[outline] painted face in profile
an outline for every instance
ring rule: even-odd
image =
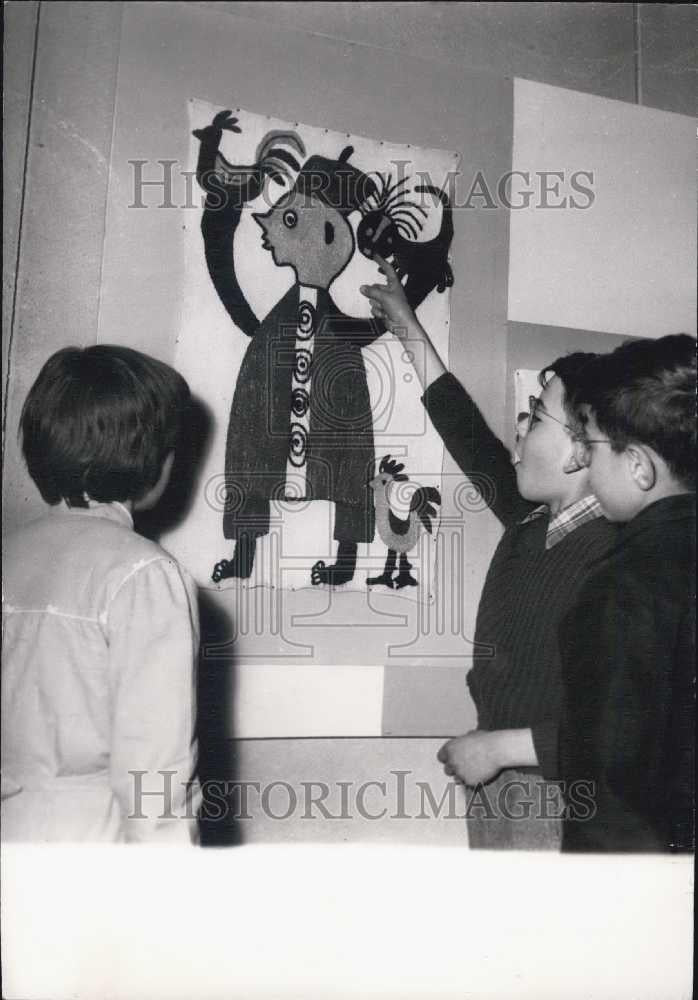
[[[265,214],[252,214],[263,231],[262,244],[270,251],[277,266],[292,266],[298,282],[307,286],[326,289],[348,264],[354,252],[354,238],[351,228],[341,213],[317,197],[292,190]]]

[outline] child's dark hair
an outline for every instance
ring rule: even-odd
[[[139,500],[157,483],[166,455],[176,447],[190,395],[186,381],[171,367],[135,350],[120,346],[98,345],[83,348],[67,347],[54,354],[45,364],[26,398],[20,422],[23,453],[31,476],[47,504],[56,504],[63,498],[71,505],[85,506],[84,496],[100,502]]]
[[[626,342],[608,355],[601,355],[585,369],[572,404],[583,422],[583,406],[588,405],[593,412],[600,431],[610,439],[614,451],[621,452],[631,441],[649,446],[664,460],[673,476],[687,489],[694,490],[696,478],[695,456],[696,442],[696,340],[686,334],[673,334],[655,340],[643,339]]]
[[[581,384],[582,374],[588,364],[597,358],[597,354],[582,352],[574,352],[557,359],[540,371],[537,379],[544,389],[555,375],[559,378],[563,386],[563,405],[570,417],[574,416],[573,401],[576,397]]]

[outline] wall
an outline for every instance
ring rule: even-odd
[[[123,3],[90,2],[57,3],[10,2],[5,5],[4,225],[5,229],[3,351],[14,337],[20,345],[6,403],[9,437],[2,489],[8,526],[40,510],[40,501],[24,474],[14,443],[17,414],[37,364],[66,336],[85,342],[95,337],[107,186]],[[213,8],[259,25],[260,52],[265,52],[265,29],[284,34],[284,55],[292,63],[297,49],[311,36],[318,52],[334,39],[373,52],[375,67],[384,52],[404,57],[417,55],[435,66],[435,76],[446,63],[465,67],[491,78],[518,76],[625,101],[640,99],[648,106],[691,115],[695,112],[695,21],[693,5],[576,3],[402,3],[387,5],[367,3],[236,3],[147,4],[154,8]],[[639,16],[639,46],[635,53],[635,9]],[[24,252],[17,262],[16,247],[20,233]],[[443,88],[439,86],[430,99],[438,105]],[[228,59],[232,81],[236,66]],[[36,27],[37,9],[41,9],[39,31]]]
[[[38,369],[52,351],[71,342],[82,346],[95,338],[97,327],[105,215],[121,17],[121,8],[115,4],[6,4],[5,66],[6,82],[23,89],[9,92],[9,104],[17,109],[5,123],[5,153],[11,172],[6,199],[6,234],[11,244],[16,239],[22,251],[16,261],[7,254],[4,293],[15,305],[7,327],[3,313],[3,343],[11,344],[5,387],[3,495],[6,528],[41,511],[41,500],[20,461],[16,433],[22,403]],[[22,160],[23,186],[17,184],[18,159]],[[31,104],[22,104],[31,86]]]
[[[377,64],[374,48],[297,34],[292,59],[287,57],[289,31],[213,11],[151,6],[126,8],[123,26],[102,279],[99,339],[143,344],[171,359],[183,260],[181,226],[198,224],[198,211],[158,210],[163,190],[155,188],[143,198],[149,209],[131,209],[132,159],[148,159],[151,177],[158,158],[193,167],[188,160],[187,99],[197,96],[225,108],[232,104],[292,121],[301,116],[305,122],[427,147],[443,147],[459,151],[463,176],[471,179],[478,170],[497,178],[511,162],[511,81],[481,77],[458,67],[384,52]],[[384,734],[445,735],[469,724],[473,712],[465,698],[464,676],[474,630],[474,615],[487,558],[499,529],[488,510],[462,511],[445,501],[438,607],[425,612],[412,601],[368,599],[364,594],[310,590],[270,593],[243,592],[234,604],[232,593],[206,595],[219,621],[229,619],[216,644],[234,635],[238,705],[246,695],[239,689],[257,683],[259,661],[280,662],[283,669],[310,654],[313,663],[355,665],[384,671]],[[453,327],[461,337],[466,314],[472,350],[455,354],[454,370],[475,384],[489,384],[488,392],[480,394],[483,408],[494,424],[501,427],[504,393],[508,213],[476,210],[457,220],[453,254],[459,272],[452,298]],[[429,671],[430,700],[399,697],[401,689],[411,692],[405,666]],[[463,540],[468,551],[457,560],[466,567],[463,590],[455,592],[448,522],[455,541]],[[278,601],[282,625],[278,637],[269,637],[270,600]],[[451,606],[464,612],[458,632],[450,627]],[[447,618],[443,634],[435,635],[434,622],[441,616]],[[123,329],[123,302],[129,300],[129,329]],[[184,193],[180,182],[171,199],[181,205]],[[220,671],[222,664],[210,658],[211,670]],[[501,373],[492,385],[492,371]]]
[[[515,80],[513,166],[517,178],[542,179],[537,188],[545,187],[527,206],[517,184],[510,221],[508,318],[513,321],[589,329],[628,336],[655,337],[671,332],[696,329],[695,204],[695,119],[534,82]]]
[[[510,99],[512,74],[630,102],[641,92],[658,107],[688,111],[688,74],[676,74],[688,45],[683,13],[658,12],[659,5],[640,5],[640,59],[635,58],[633,4],[156,4],[56,3],[6,5],[6,80],[11,86],[6,124],[9,176],[5,224],[11,242],[3,284],[11,305],[3,320],[7,431],[3,486],[7,527],[41,511],[41,503],[19,460],[15,434],[22,399],[41,362],[65,341],[117,340],[143,346],[168,360],[177,273],[172,213],[148,211],[135,223],[128,209],[128,159],[183,158],[183,140],[178,137],[179,96],[201,96],[228,106],[232,96],[239,105],[293,119],[301,108],[307,121],[402,141],[460,149],[465,168],[484,165],[495,172],[510,165],[511,140],[500,111]],[[505,427],[505,374],[510,366],[506,308],[508,229],[503,212],[476,214],[456,230],[453,371],[474,387],[485,413],[500,433]],[[423,656],[386,669],[383,731],[394,735],[443,737],[470,727],[474,714],[465,694],[463,637],[470,635],[479,589],[498,531],[489,514],[479,512],[469,523],[465,581],[468,613],[459,639],[434,640],[433,627]],[[358,741],[241,741],[229,766],[240,777],[263,781],[283,761],[287,780],[337,780],[347,762],[362,760],[365,774],[382,779],[401,766],[436,784],[442,779],[433,762],[434,741],[381,739]],[[362,620],[350,594],[322,609],[325,634],[311,633],[320,658],[337,650],[337,627]],[[212,664],[204,701],[210,717],[224,735],[230,725],[220,707],[234,695],[223,662]],[[204,610],[213,636],[230,630],[228,609],[215,604]],[[371,623],[364,630],[342,630],[349,644],[342,654],[354,658]],[[318,611],[300,598],[286,609],[290,619]],[[129,135],[115,129],[116,113],[133,116]],[[428,842],[435,834],[422,824],[412,834]],[[285,828],[288,836],[306,836],[302,824]],[[459,339],[467,316],[468,348]],[[254,629],[241,656],[254,650]],[[404,823],[393,831],[397,839],[407,836]]]

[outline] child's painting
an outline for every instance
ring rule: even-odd
[[[434,560],[424,557],[440,525],[442,445],[426,416],[408,348],[373,318],[359,285],[381,280],[374,253],[392,261],[410,300],[446,361],[448,354],[449,290],[454,280],[449,255],[454,230],[448,184],[456,165],[455,154],[386,143],[191,100],[191,160],[202,203],[183,213],[185,257],[183,306],[175,363],[213,414],[213,438],[193,511],[164,542],[190,567],[200,585],[217,588],[251,586],[377,589],[430,599]]]

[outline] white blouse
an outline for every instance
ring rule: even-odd
[[[195,584],[178,563],[156,544],[135,534],[130,513],[122,504],[90,504],[89,509],[70,509],[63,504],[23,527],[5,542],[3,557],[2,766],[2,839],[20,841],[190,841],[195,835],[195,811],[198,793],[195,781],[195,667],[198,651],[198,617]]]

